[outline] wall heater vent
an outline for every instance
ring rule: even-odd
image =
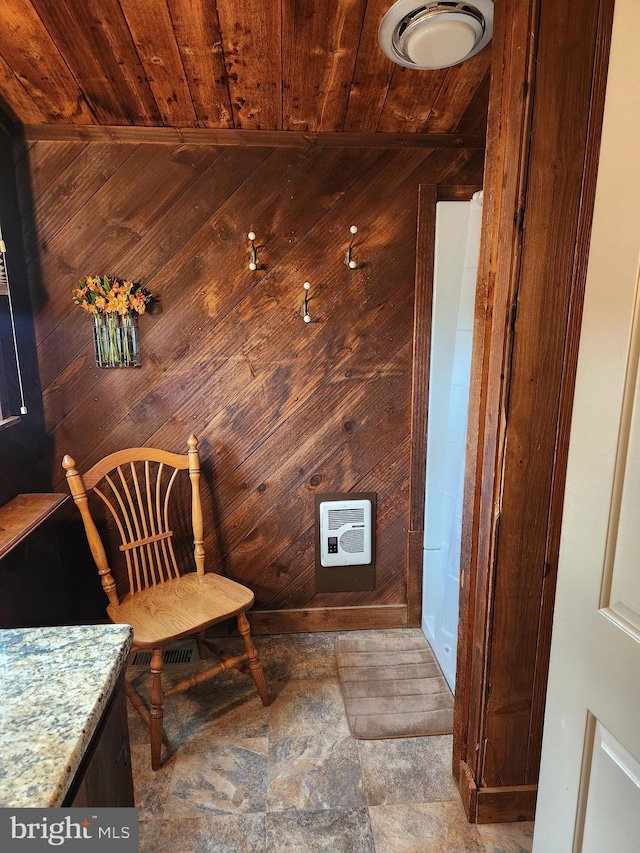
[[[364,565],[372,562],[372,520],[371,501],[367,499],[335,500],[321,501],[319,505],[320,535],[320,559],[322,567],[339,566]]]

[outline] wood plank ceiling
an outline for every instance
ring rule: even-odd
[[[2,0],[2,26],[0,30],[0,106],[11,124],[28,125],[203,128],[259,131],[443,134],[485,133],[490,52],[487,48],[467,62],[446,70],[416,71],[395,65],[382,53],[377,42],[377,27],[393,0],[226,0]]]

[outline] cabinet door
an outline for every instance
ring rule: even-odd
[[[108,707],[82,764],[64,805],[75,807],[134,807],[134,800],[127,718],[123,676],[121,676]]]

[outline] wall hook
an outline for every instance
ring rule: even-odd
[[[303,285],[304,290],[303,317],[304,322],[307,323],[311,322],[311,317],[309,313],[309,292],[311,285],[307,280]]]
[[[256,234],[251,230],[247,235],[250,242],[249,255],[249,269],[253,271],[258,270],[258,257],[257,248],[255,245]]]
[[[354,238],[358,230],[357,226],[353,225],[350,228],[351,237],[350,242],[348,246],[345,250],[344,257],[344,263],[351,269],[355,269],[357,265],[356,261],[352,257],[352,250]]]

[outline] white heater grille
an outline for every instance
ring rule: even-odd
[[[371,500],[345,500],[321,501],[319,508],[320,532],[320,564],[325,567],[338,566],[365,565],[371,563],[372,555],[372,523]]]

